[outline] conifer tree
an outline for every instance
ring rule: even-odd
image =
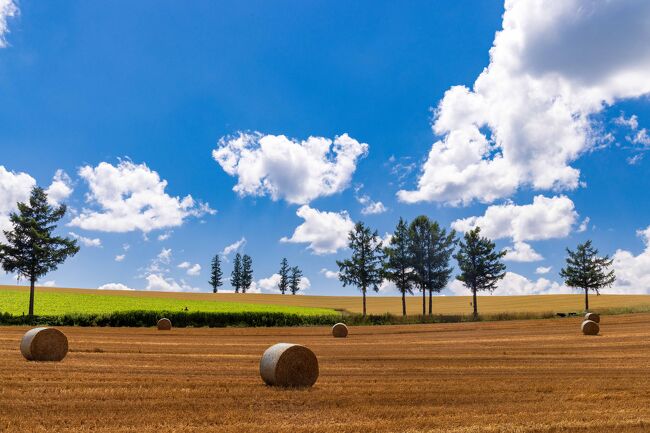
[[[64,217],[67,208],[64,204],[54,207],[48,203],[46,191],[39,187],[34,187],[31,191],[29,203],[17,203],[18,211],[10,213],[11,230],[4,231],[6,243],[0,242],[0,262],[4,270],[8,273],[15,273],[20,277],[26,278],[30,283],[29,315],[33,317],[34,311],[35,282],[49,272],[53,271],[69,257],[74,256],[79,250],[76,240],[52,235],[59,221]]]
[[[283,258],[281,262],[281,267],[279,273],[280,279],[278,283],[278,287],[281,293],[281,294],[285,294],[289,287],[290,270],[287,259]]]
[[[409,240],[409,234],[407,222],[400,218],[398,223],[389,243],[384,249],[386,260],[384,267],[384,277],[388,280],[394,283],[401,294],[403,316],[406,316],[406,294],[413,294],[413,289],[416,283],[416,279],[413,268],[413,263]]]
[[[242,286],[242,259],[240,253],[236,253],[233,264],[233,269],[231,275],[231,284],[235,291],[235,293],[239,293]]]
[[[250,256],[246,254],[242,259],[241,285],[242,293],[246,293],[250,288],[253,281],[253,277],[252,260]]]
[[[348,245],[352,252],[352,258],[336,262],[339,267],[339,279],[342,283],[344,287],[348,285],[353,285],[359,288],[362,292],[363,304],[363,316],[366,317],[366,294],[369,289],[377,292],[383,280],[383,260],[384,256],[381,241],[376,230],[373,232],[361,222],[357,222],[353,230],[350,231],[348,238]]]
[[[614,283],[616,279],[614,270],[611,268],[613,261],[608,256],[598,257],[598,250],[593,247],[590,239],[584,243],[578,245],[575,251],[567,250],[566,267],[560,270],[560,276],[564,278],[566,285],[577,289],[583,290],[585,294],[585,311],[589,311],[589,291],[592,291],[599,295],[602,288],[609,287]]]
[[[459,251],[453,256],[458,262],[458,266],[462,273],[455,278],[460,281],[472,292],[473,298],[473,314],[475,318],[478,316],[477,301],[477,292],[485,290],[492,291],[497,287],[498,281],[504,278],[506,266],[500,260],[506,255],[506,251],[495,251],[495,245],[490,239],[480,236],[480,227],[476,228],[465,233],[463,239],[459,245]]]
[[[209,283],[213,289],[213,293],[217,293],[219,287],[223,284],[222,277],[222,273],[219,254],[214,256],[211,265],[211,277]]]
[[[296,293],[300,290],[300,285],[302,278],[303,274],[301,270],[300,270],[298,266],[291,267],[291,272],[289,280],[289,288],[293,296],[297,294]]]

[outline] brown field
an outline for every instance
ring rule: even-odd
[[[362,313],[362,302],[360,296],[322,296],[304,295],[296,296],[275,294],[193,293],[170,292],[128,291],[102,291],[86,289],[39,287],[36,292],[94,293],[98,294],[137,297],[154,297],[193,300],[209,300],[221,302],[236,302],[258,304],[329,308],[356,313]],[[580,294],[563,295],[494,296],[479,296],[478,302],[479,312],[485,314],[504,313],[578,312],[584,310],[584,296]],[[590,295],[590,306],[592,310],[646,306],[650,309],[650,295],[604,295],[598,296]],[[470,296],[434,296],[433,305],[434,314],[471,314]],[[367,298],[368,314],[379,314],[390,313],[401,315],[401,298],[393,296],[381,296],[370,294]],[[409,315],[421,314],[422,303],[421,296],[408,296],[407,301],[407,311]],[[0,291],[4,288],[15,290],[29,290],[23,286],[0,286]],[[349,293],[356,294],[356,290],[351,288]]]
[[[502,432],[650,432],[650,313],[604,317],[600,337],[585,337],[579,334],[580,318],[499,322],[369,327],[352,327],[348,339],[332,339],[327,328],[175,329],[167,334],[148,328],[62,328],[70,340],[71,352],[62,363],[29,363],[22,358],[17,346],[26,328],[0,327],[0,431],[5,432],[311,432],[449,432],[453,433]],[[265,348],[279,341],[307,344],[319,356],[321,375],[314,388],[307,390],[285,390],[266,387],[258,375],[258,362]]]

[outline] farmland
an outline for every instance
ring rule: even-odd
[[[363,310],[360,296],[316,296],[302,295],[298,296],[271,294],[195,293],[94,290],[38,287],[36,294],[36,314],[45,314],[50,311],[58,311],[52,314],[75,312],[97,312],[114,311],[118,308],[158,310],[162,307],[175,310],[187,307],[193,311],[238,311],[242,307],[249,311],[275,311],[298,307],[308,314],[320,314],[312,308],[325,309],[329,314],[334,310],[359,313]],[[506,313],[576,312],[585,308],[582,294],[565,295],[509,296],[479,296],[478,304],[480,312],[485,314]],[[618,308],[650,308],[650,295],[606,295],[590,296],[590,306],[595,310]],[[435,296],[433,303],[434,314],[471,314],[470,296]],[[11,297],[13,314],[19,314],[26,309],[28,288],[16,286],[0,286],[0,312],[9,305],[5,298]],[[368,295],[368,314],[401,314],[401,301],[400,297]],[[410,295],[407,299],[407,310],[410,315],[421,314],[421,297]],[[352,288],[350,294],[357,294]]]
[[[168,333],[136,328],[61,328],[69,337],[71,351],[62,363],[27,363],[21,356],[17,346],[26,328],[0,327],[0,432],[90,431],[101,432],[289,432],[449,432],[454,433],[507,432],[642,432],[650,430],[650,313],[604,317],[600,337],[583,337],[579,332],[580,318],[479,323],[371,327],[352,327],[348,339],[332,339],[327,328],[175,329]],[[283,340],[310,346],[319,357],[321,377],[310,390],[285,390],[266,387],[259,378],[258,365],[261,354],[269,345]]]

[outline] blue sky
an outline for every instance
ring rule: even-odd
[[[269,293],[282,256],[304,269],[306,294],[356,294],[355,288],[342,288],[335,278],[335,260],[347,256],[344,235],[352,221],[363,220],[383,234],[391,231],[400,216],[411,219],[422,213],[460,231],[479,225],[503,248],[509,248],[508,275],[496,293],[560,293],[568,291],[557,276],[567,248],[591,238],[602,252],[614,256],[619,281],[610,293],[650,293],[650,208],[649,191],[650,55],[646,22],[650,14],[647,1],[627,0],[613,2],[521,0],[507,3],[458,1],[375,2],[229,1],[48,2],[0,0],[0,31],[5,39],[0,54],[0,223],[35,182],[72,208],[60,231],[79,237],[83,250],[42,281],[59,286],[207,291],[209,261],[214,254],[238,250],[252,255],[257,289]],[[443,294],[465,293],[455,282]],[[224,254],[226,275],[230,273],[231,254]],[[3,274],[0,282],[13,283],[16,278]],[[395,294],[388,284],[381,293]],[[546,20],[535,18],[542,9]]]

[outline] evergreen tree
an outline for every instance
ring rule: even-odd
[[[214,256],[211,265],[211,277],[209,283],[213,289],[213,293],[217,293],[219,287],[223,284],[222,277],[222,273],[219,254]]]
[[[409,241],[409,234],[407,222],[400,218],[395,230],[388,245],[384,249],[386,260],[384,267],[384,277],[388,280],[394,283],[397,288],[400,292],[402,297],[402,311],[404,316],[406,316],[406,294],[413,294],[413,288],[416,282],[414,271],[412,265],[412,256]]]
[[[281,294],[285,294],[289,287],[290,270],[287,259],[283,258],[281,262],[281,267],[279,271],[280,279],[278,285],[279,291],[280,289]]]
[[[490,239],[480,236],[480,227],[476,228],[465,233],[463,239],[459,245],[459,251],[453,256],[458,262],[461,273],[456,278],[464,284],[467,288],[471,290],[473,297],[473,314],[475,318],[478,316],[477,303],[477,292],[484,290],[493,291],[497,286],[498,281],[504,278],[506,266],[500,260],[506,255],[506,251],[495,252],[495,245]]]
[[[64,217],[67,209],[65,205],[54,207],[47,203],[47,195],[42,188],[34,187],[30,193],[29,203],[17,203],[18,211],[10,213],[11,230],[4,231],[6,243],[0,242],[0,262],[7,273],[14,273],[30,281],[29,315],[34,316],[34,304],[35,282],[49,272],[53,271],[69,257],[74,256],[79,250],[76,240],[52,235],[57,226],[56,223]]]
[[[253,280],[253,276],[252,261],[251,257],[248,255],[244,255],[242,261],[241,286],[242,293],[246,293],[250,288],[252,284]]]
[[[240,253],[236,253],[233,264],[233,269],[231,275],[231,286],[235,289],[235,293],[239,293],[242,286],[242,259]]]
[[[616,279],[614,271],[611,267],[613,262],[608,256],[598,257],[598,250],[593,247],[590,239],[584,243],[578,245],[575,251],[567,250],[568,256],[566,260],[566,267],[560,270],[560,276],[563,277],[567,286],[583,290],[585,294],[585,310],[589,312],[589,302],[588,295],[590,290],[599,295],[602,288],[609,287],[614,283]]]
[[[366,312],[366,295],[368,288],[377,292],[383,280],[383,260],[384,256],[382,248],[382,244],[377,231],[373,232],[361,222],[357,222],[353,230],[349,232],[348,241],[348,245],[352,252],[352,258],[336,262],[339,267],[339,279],[344,286],[351,285],[357,286],[361,290],[363,298],[363,315],[365,318]]]
[[[427,265],[429,258],[428,259],[429,245],[431,241],[430,222],[427,216],[419,216],[409,224],[409,247],[413,272],[413,277],[415,284],[422,293],[422,315],[426,315],[426,300],[427,282],[431,280],[428,273],[429,269]]]
[[[300,285],[302,278],[303,274],[301,270],[300,270],[298,266],[291,267],[291,272],[289,280],[289,288],[293,296],[300,290]]]

